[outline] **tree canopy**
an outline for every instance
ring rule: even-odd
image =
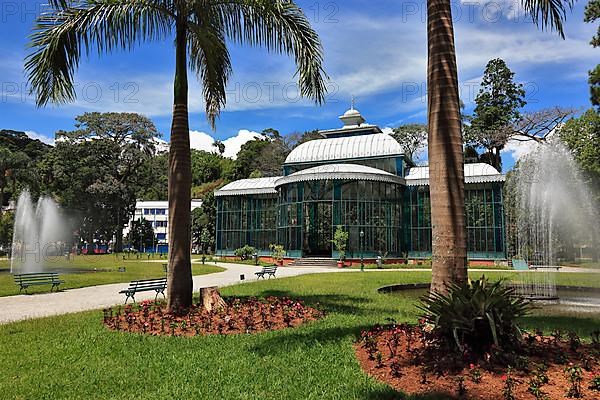
[[[485,69],[480,90],[475,99],[474,115],[468,118],[470,124],[466,126],[464,136],[467,143],[475,146],[484,148],[488,154],[489,163],[500,171],[502,167],[500,152],[505,146],[511,135],[510,125],[519,120],[521,116],[520,110],[526,103],[524,86],[514,81],[514,74],[502,59],[497,58],[489,61]]]

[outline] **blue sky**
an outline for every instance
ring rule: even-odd
[[[190,122],[192,145],[198,148],[209,147],[213,137],[225,140],[231,153],[256,132],[271,127],[284,133],[337,127],[341,124],[336,118],[349,107],[351,95],[355,95],[357,106],[369,123],[385,127],[426,120],[426,41],[425,2],[389,0],[348,0],[342,1],[298,0],[324,43],[326,69],[331,78],[327,104],[320,107],[297,97],[293,62],[285,56],[269,54],[261,48],[231,48],[235,71],[229,87],[228,102],[214,133],[205,120],[200,87],[196,82],[190,85]],[[0,75],[2,83],[0,105],[0,128],[22,130],[49,141],[59,129],[73,129],[73,117],[86,111],[131,111],[146,114],[155,122],[164,139],[168,140],[172,99],[173,51],[172,41],[139,45],[133,52],[118,52],[107,56],[84,58],[76,75],[78,100],[72,104],[38,109],[27,93],[26,79],[23,73],[23,60],[27,53],[27,36],[44,1],[3,1],[0,7]],[[453,4],[461,96],[470,112],[485,64],[492,58],[502,57],[526,88],[529,111],[556,105],[579,108],[589,107],[587,73],[598,61],[598,52],[589,45],[595,26],[583,23],[583,8],[587,2],[579,2],[568,18],[565,41],[553,33],[538,31],[514,1],[465,1]],[[525,150],[510,145],[504,164],[510,167],[513,158]]]

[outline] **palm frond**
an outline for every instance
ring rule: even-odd
[[[525,10],[531,16],[534,23],[543,29],[556,30],[563,39],[565,38],[563,24],[566,18],[567,10],[571,10],[574,5],[574,0],[522,0],[522,3]]]
[[[115,49],[129,49],[137,43],[166,37],[172,25],[172,18],[170,2],[165,0],[130,0],[126,1],[106,0],[90,0],[74,1],[54,0],[49,3],[49,10],[41,14],[31,35],[29,47],[35,49],[25,59],[25,68],[31,88],[31,92],[35,94],[38,107],[49,102],[63,103],[75,100],[73,76],[83,53],[89,56],[94,49],[99,53],[110,52]]]
[[[214,130],[216,120],[226,103],[226,89],[228,81],[232,73],[232,68],[230,56],[219,20],[214,18],[209,7],[200,8],[197,3],[195,11],[188,23],[188,42],[190,66],[202,83],[206,114],[209,121]]]
[[[299,7],[292,0],[197,0],[198,3],[209,4],[218,20],[218,25],[223,27],[223,34],[228,38],[239,44],[246,44],[254,46],[262,46],[272,51],[293,56],[296,62],[300,93],[304,96],[314,99],[318,105],[324,102],[327,90],[326,83],[327,76],[323,68],[323,49],[318,35],[312,28],[307,18]]]

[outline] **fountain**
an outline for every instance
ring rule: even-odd
[[[55,201],[48,197],[41,197],[35,206],[29,193],[25,190],[18,199],[15,218],[11,259],[11,273],[25,273],[42,272],[47,261],[54,256],[61,256],[65,250],[65,236],[68,231]]]
[[[597,248],[598,228],[598,217],[592,204],[591,197],[571,153],[559,139],[553,137],[550,142],[539,145],[537,149],[519,162],[507,189],[515,194],[511,215],[513,249],[516,259],[523,260],[530,266],[528,271],[519,271],[520,279],[514,284],[518,295],[536,299],[557,299],[556,282],[556,275],[561,258],[573,258],[574,245],[589,244]]]

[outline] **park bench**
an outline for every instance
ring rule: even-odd
[[[27,295],[27,288],[31,286],[46,285],[52,285],[51,293],[56,286],[58,292],[58,286],[65,282],[59,279],[58,273],[54,272],[47,272],[43,273],[30,273],[14,274],[15,283],[20,286],[19,294],[23,289]]]
[[[266,266],[268,267],[263,267],[261,271],[254,273],[256,274],[258,279],[262,278],[264,279],[266,273],[269,277],[269,280],[271,277],[275,277],[276,272],[277,270],[277,266]]]
[[[167,278],[157,278],[159,279],[154,279],[138,280],[130,282],[129,287],[126,289],[120,291],[119,293],[126,295],[125,305],[130,297],[135,302],[135,294],[139,292],[148,291],[154,290],[156,292],[155,301],[160,293],[166,298],[164,291],[167,285]]]

